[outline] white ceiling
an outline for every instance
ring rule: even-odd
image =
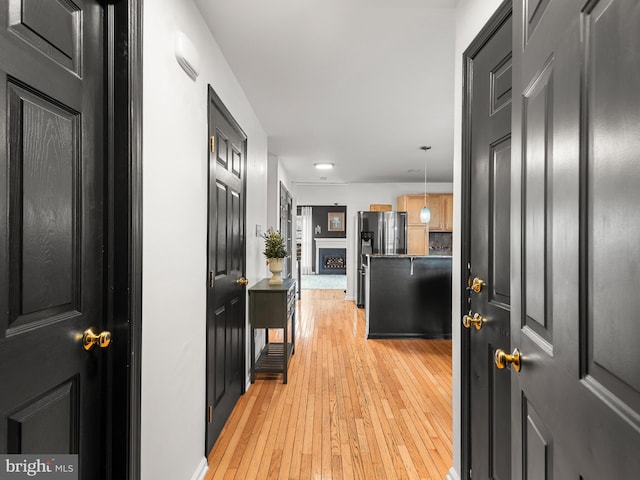
[[[195,0],[221,49],[247,96],[269,137],[269,152],[279,157],[292,180],[297,182],[346,183],[421,182],[424,178],[424,159],[428,158],[427,171],[429,182],[452,182],[453,125],[454,17],[457,0]],[[335,162],[336,168],[328,173],[315,170],[312,163],[321,161]],[[422,145],[432,145],[427,154],[418,148]]]

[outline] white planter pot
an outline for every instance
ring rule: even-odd
[[[280,285],[284,282],[281,277],[281,272],[283,271],[284,263],[284,258],[268,258],[269,264],[269,269],[273,275],[268,281],[269,285]]]

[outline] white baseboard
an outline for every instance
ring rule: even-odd
[[[203,480],[208,470],[208,464],[207,460],[204,456],[200,462],[195,472],[191,478],[191,480]]]
[[[445,480],[459,480],[459,477],[457,473],[453,467],[451,467],[445,478],[447,479]]]

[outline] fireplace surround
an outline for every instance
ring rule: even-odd
[[[346,249],[342,248],[319,248],[318,274],[346,274]]]
[[[346,274],[346,238],[315,238],[315,274]],[[328,267],[323,269],[322,265],[328,263]],[[323,263],[323,255],[325,258]]]

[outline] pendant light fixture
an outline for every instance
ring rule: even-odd
[[[427,157],[425,154],[424,165],[424,205],[420,213],[420,219],[421,223],[429,224],[431,217],[431,212],[427,205],[426,198],[427,192],[426,194],[427,188]],[[431,146],[421,146],[420,149],[426,152],[431,149]]]

